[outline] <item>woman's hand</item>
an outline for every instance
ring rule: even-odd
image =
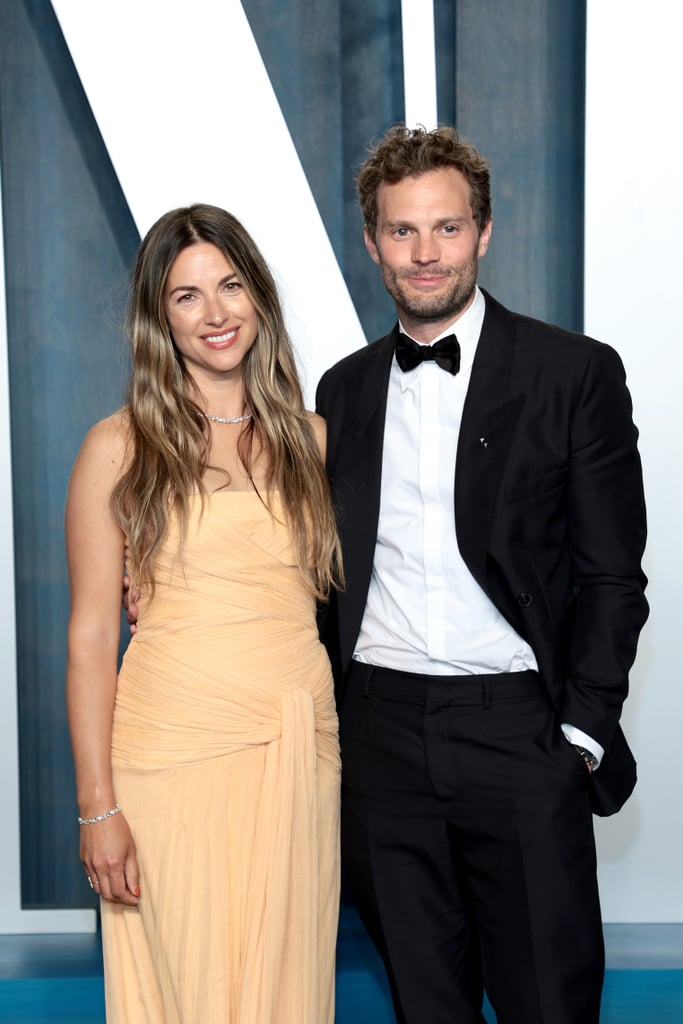
[[[131,637],[137,632],[138,604],[140,597],[140,588],[136,585],[132,583],[131,579],[128,575],[124,575],[122,587],[122,603],[123,607],[126,611],[126,619],[129,625]]]
[[[103,821],[90,825],[81,825],[80,856],[91,886],[103,899],[129,906],[138,906],[140,896],[139,875],[135,844],[129,826],[121,812]]]

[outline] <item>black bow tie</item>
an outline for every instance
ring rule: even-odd
[[[455,335],[450,335],[432,345],[418,344],[403,333],[399,333],[396,348],[396,359],[401,370],[405,372],[414,369],[421,361],[434,360],[440,367],[453,375],[457,374],[460,368],[460,347]]]

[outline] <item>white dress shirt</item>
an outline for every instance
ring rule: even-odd
[[[461,348],[461,370],[454,377],[432,361],[423,362],[410,371],[402,372],[394,358],[390,372],[382,464],[382,485],[375,555],[366,607],[354,655],[355,660],[383,667],[431,675],[478,674],[538,670],[532,649],[512,628],[477,583],[460,555],[455,532],[454,487],[456,454],[463,409],[485,310],[485,298],[477,287],[472,305],[433,342],[455,332]],[[571,742],[586,746],[601,757],[601,747],[579,730],[565,731]]]

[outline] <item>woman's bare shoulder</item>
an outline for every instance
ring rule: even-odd
[[[95,472],[114,479],[119,477],[126,467],[130,457],[131,447],[131,434],[128,414],[124,408],[94,424],[87,433],[84,439],[75,464],[75,469],[86,470],[90,473]]]

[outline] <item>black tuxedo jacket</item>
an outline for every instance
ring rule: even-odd
[[[636,785],[635,763],[618,724],[639,633],[648,615],[641,561],[646,533],[642,475],[630,398],[621,361],[613,349],[598,342],[510,312],[485,293],[486,311],[463,413],[455,467],[455,528],[460,551],[475,579],[512,626],[531,645],[559,720],[573,724],[600,742],[607,753],[593,778],[594,810],[605,815],[617,811]],[[389,374],[398,327],[387,336],[342,360],[324,375],[318,388],[317,409],[327,422],[327,465],[337,507],[347,587],[333,598],[322,620],[321,632],[331,654],[340,701],[343,695],[343,679],[357,641],[371,576],[379,511],[383,440]]]

